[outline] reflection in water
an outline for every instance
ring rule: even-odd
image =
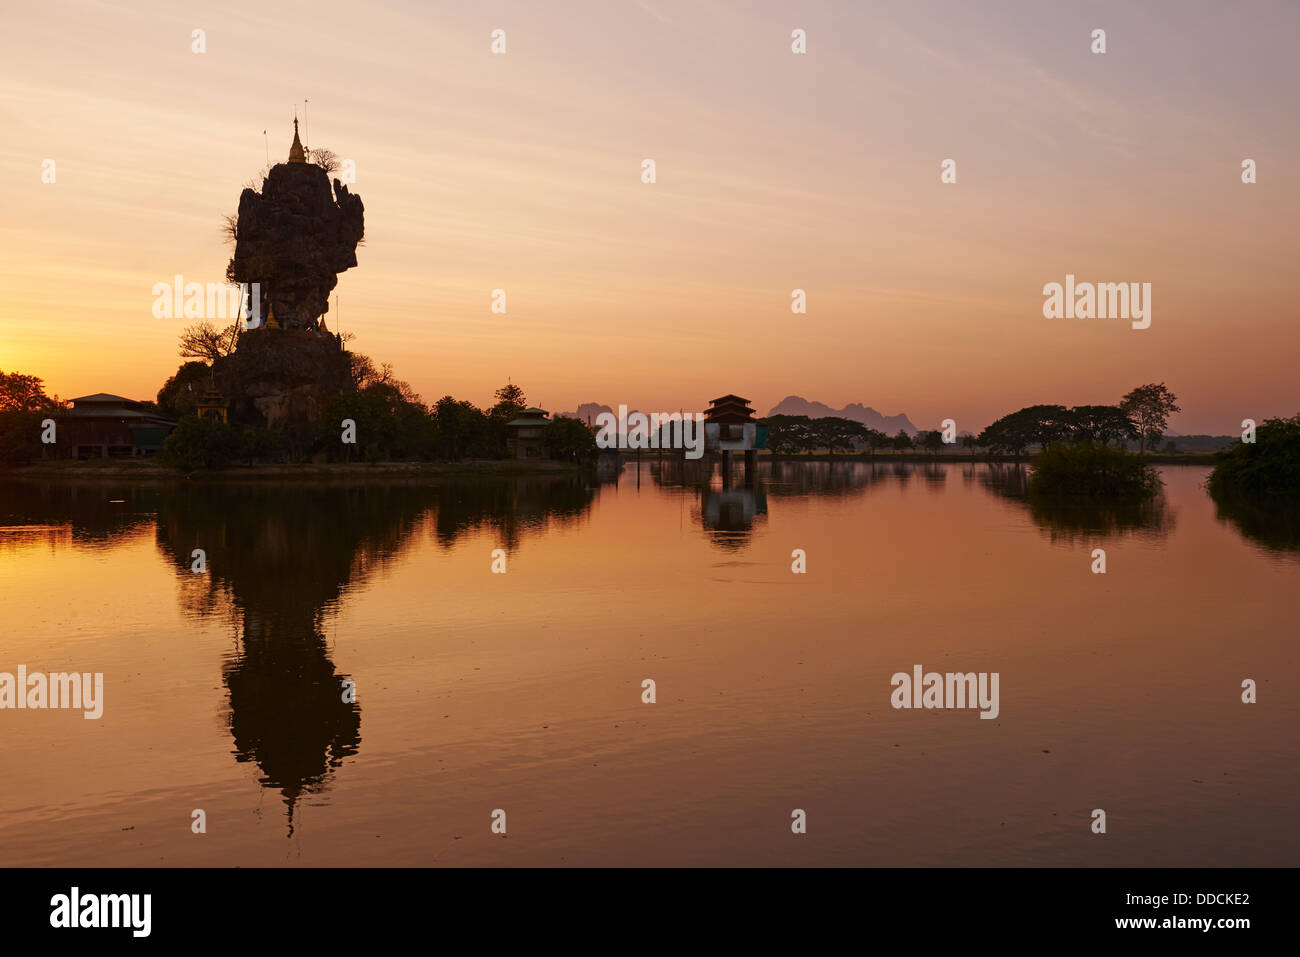
[[[847,496],[863,494],[873,486],[891,480],[905,485],[912,476],[912,466],[906,463],[820,462],[778,461],[769,463],[770,468],[760,468],[760,475],[765,475],[768,481],[768,493],[774,497],[831,496]]]
[[[643,465],[588,510],[595,491],[574,480],[476,478],[471,484],[168,486],[130,490],[108,485],[0,491],[0,609],[8,664],[111,672],[107,721],[30,714],[0,754],[0,848],[23,865],[270,865],[296,848],[312,866],[427,863],[431,853],[449,865],[744,865],[793,864],[1060,865],[1281,865],[1296,850],[1286,810],[1274,797],[1297,787],[1294,708],[1255,713],[1228,695],[1205,696],[1225,675],[1284,674],[1294,658],[1285,596],[1300,582],[1300,563],[1241,546],[1243,528],[1216,519],[1200,467],[1162,470],[1181,531],[1144,551],[1141,580],[1112,575],[1101,592],[1078,577],[1085,565],[1037,529],[1051,516],[1006,492],[1023,491],[1024,471],[948,463],[942,491],[924,464],[880,462],[763,463],[756,481],[724,489],[716,468]],[[887,708],[890,673],[952,653],[955,666],[1017,674],[1016,715],[994,736],[982,721],[920,720]],[[1080,843],[1070,819],[1075,795],[1103,789],[1123,806],[1153,809],[1123,847]],[[770,823],[794,780],[818,782],[838,839],[795,848]],[[551,795],[530,841],[467,840],[490,794]],[[680,701],[649,723],[628,720],[638,679],[673,669]],[[194,841],[175,821],[195,801],[223,819],[221,841]],[[519,545],[508,588],[488,574],[488,550],[507,540]],[[795,543],[818,560],[814,579],[791,579],[784,558]],[[341,684],[348,674],[385,697],[344,703]],[[1114,612],[1100,632],[1094,616],[1060,613],[1099,600]],[[707,842],[687,808],[721,807]],[[892,782],[865,813],[861,797],[883,776]],[[208,573],[190,573],[193,548],[207,550]],[[1034,813],[1007,818],[1007,800]],[[1140,726],[1144,747],[1124,747]]]
[[[25,545],[36,528],[55,541],[70,535],[74,543],[106,544],[154,526],[157,546],[177,572],[181,605],[196,618],[228,614],[239,643],[222,668],[229,697],[228,721],[237,761],[257,764],[263,786],[280,792],[288,810],[289,834],[293,833],[295,805],[303,794],[324,791],[333,772],[361,746],[361,713],[331,660],[323,625],[349,591],[395,560],[428,518],[433,539],[445,547],[467,532],[488,529],[507,551],[516,548],[527,532],[542,533],[553,519],[567,524],[587,512],[595,495],[591,484],[578,476],[495,478],[427,485],[211,485],[167,484],[142,489],[101,484],[6,485],[0,507],[0,525],[23,532]],[[194,549],[203,549],[206,575],[193,572]]]
[[[1030,495],[1028,488],[1029,471],[1024,464],[990,463],[979,476],[984,486],[998,496],[1026,506],[1035,523],[1049,534],[1051,541],[1113,537],[1131,533],[1144,539],[1157,540],[1165,538],[1174,527],[1174,515],[1162,495],[1140,500],[1107,500],[1078,497],[1051,497]]]
[[[1216,516],[1220,521],[1228,523],[1247,539],[1273,552],[1300,553],[1300,505],[1279,503],[1269,504],[1247,501],[1229,496],[1212,496],[1216,506]]]
[[[929,464],[814,461],[760,461],[757,472],[750,481],[741,482],[723,475],[720,463],[715,459],[690,460],[675,455],[651,462],[649,468],[657,486],[665,488],[678,488],[692,493],[699,501],[692,512],[711,542],[721,548],[735,550],[748,544],[756,527],[767,519],[769,498],[834,497],[860,495],[883,482],[892,481],[905,485],[915,473],[921,475],[929,488],[939,492],[948,475],[941,465]]]
[[[330,659],[322,621],[348,591],[391,562],[410,542],[424,515],[433,510],[433,536],[444,547],[469,530],[492,527],[506,550],[517,546],[524,531],[544,529],[552,515],[566,521],[584,512],[593,500],[590,485],[567,475],[559,479],[529,478],[420,486],[308,486],[301,489],[208,487],[182,489],[164,498],[157,522],[158,546],[176,566],[183,601],[194,614],[209,615],[224,597],[238,626],[240,649],[223,668],[230,695],[230,724],[237,760],[257,762],[263,786],[280,791],[288,808],[291,834],[294,808],[300,795],[325,790],[330,773],[360,747],[360,711]],[[207,577],[193,575],[191,555],[196,547],[206,551]],[[187,587],[196,579],[207,584],[204,591]]]
[[[450,547],[458,537],[468,532],[491,529],[505,550],[510,553],[518,546],[525,532],[539,532],[554,522],[564,525],[576,522],[588,512],[594,497],[594,486],[585,476],[563,475],[554,477],[533,476],[514,479],[484,479],[473,482],[446,483],[427,489],[437,506],[434,533],[439,544]]]
[[[650,462],[649,469],[656,485],[668,488],[696,489],[712,484],[716,466],[712,460],[703,458],[694,460],[687,459],[683,456],[665,456]]]
[[[1022,464],[990,463],[979,476],[985,487],[1003,497],[1018,501],[1026,501],[1028,496],[1028,468]]]
[[[427,503],[427,493],[409,489],[313,487],[287,494],[281,489],[213,487],[183,488],[165,498],[157,519],[157,545],[175,566],[182,585],[182,601],[193,614],[208,615],[224,605],[237,625],[239,648],[222,666],[230,703],[229,723],[237,760],[258,764],[262,786],[280,791],[288,809],[290,834],[295,804],[302,794],[323,790],[332,771],[360,747],[359,706],[344,699],[343,676],[334,669],[322,630],[323,611],[337,602],[347,587],[397,554]],[[207,575],[196,575],[192,570],[194,548],[206,552]]]
[[[79,483],[49,486],[23,482],[7,482],[0,486],[0,541],[11,541],[16,544],[46,539],[52,543],[70,537],[72,544],[94,546],[142,532],[150,527],[162,490],[157,487],[135,487],[98,483]]]
[[[702,525],[713,542],[723,548],[733,549],[743,547],[750,539],[756,519],[765,519],[767,512],[766,495],[761,487],[741,486],[717,490],[707,487],[701,488],[699,514]]]
[[[936,492],[941,491],[948,477],[948,470],[941,464],[934,462],[923,463],[918,466],[918,471],[928,489]]]
[[[858,462],[798,462],[778,461],[760,464],[759,474],[768,495],[776,498],[816,496],[836,497],[861,495],[875,485],[900,476],[891,471],[889,466]],[[907,478],[911,475],[909,467]]]

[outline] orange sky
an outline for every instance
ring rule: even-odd
[[[355,160],[368,236],[326,322],[356,333],[355,348],[394,366],[428,401],[448,393],[484,404],[508,375],[548,410],[570,410],[585,400],[650,409],[697,408],[714,395],[739,391],[764,412],[790,392],[838,406],[859,401],[929,428],[948,416],[972,431],[1025,404],[1113,402],[1134,385],[1163,379],[1182,401],[1175,431],[1232,433],[1243,419],[1300,412],[1295,369],[1300,343],[1294,288],[1297,211],[1297,7],[1277,2],[1225,8],[1193,3],[971,4],[641,2],[314,4],[283,13],[260,3],[39,4],[8,11],[0,68],[0,369],[40,375],[62,397],[105,391],[148,399],[175,368],[178,321],[153,318],[151,286],[180,272],[188,281],[221,281],[230,252],[217,228],[266,159],[286,158],[294,103],[308,97],[308,142]],[[1152,328],[1134,332],[1124,320],[1045,320],[1041,288],[1070,272],[1081,280],[1152,283]],[[808,315],[790,314],[791,289],[807,289]],[[507,290],[508,314],[490,314],[492,289]],[[790,31],[807,30],[808,54],[791,54]],[[939,163],[956,159],[958,183],[940,184]],[[1257,160],[1259,183],[1241,184],[1240,162]],[[1093,28],[1107,30],[1107,54],[1089,52]],[[507,55],[489,52],[492,29],[506,30]],[[640,182],[642,159],[656,159],[658,183]],[[191,53],[193,29],[206,29],[207,53]],[[55,159],[57,182],[41,183],[42,160]]]

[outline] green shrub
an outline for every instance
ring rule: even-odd
[[[163,443],[162,454],[164,460],[183,470],[214,469],[226,466],[240,454],[238,433],[230,426],[218,420],[187,416],[182,418],[176,427]]]
[[[280,434],[264,428],[254,427],[245,430],[238,435],[238,458],[251,466],[260,461],[270,461],[280,458],[283,453],[283,440]]]
[[[1209,489],[1216,498],[1238,498],[1261,501],[1293,501],[1300,498],[1300,413],[1288,419],[1266,419],[1257,429],[1254,443],[1246,443],[1239,440],[1226,449],[1216,453],[1216,464],[1209,480]]]
[[[1161,483],[1156,471],[1139,456],[1117,448],[1084,442],[1077,444],[1053,443],[1031,459],[1032,472],[1028,489],[1030,496],[1080,496],[1122,498],[1143,498],[1156,495]]]

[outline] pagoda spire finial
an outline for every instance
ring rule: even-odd
[[[305,163],[307,162],[304,150],[299,137],[297,117],[295,115],[294,124],[295,132],[288,159],[288,163]]]

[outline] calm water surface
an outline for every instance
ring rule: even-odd
[[[123,486],[106,483],[0,486],[0,670],[104,672],[104,717],[91,722],[75,711],[0,710],[0,858],[8,865],[836,864],[841,865],[1296,865],[1299,704],[1295,609],[1300,570],[1294,531],[1261,515],[1220,515],[1203,488],[1204,468],[1164,468],[1165,498],[1154,506],[1092,513],[1026,504],[1021,470],[987,465],[766,464],[752,489],[695,465],[644,463],[611,480],[534,477],[432,485]],[[926,670],[1000,673],[1000,715],[993,721],[968,710],[893,710],[889,677],[919,664]],[[1257,681],[1259,704],[1240,703],[1242,679]],[[1092,809],[1107,810],[1108,834],[1090,833]],[[807,835],[790,833],[793,808],[807,811]],[[496,808],[507,811],[507,837],[489,832]],[[1090,573],[1096,547],[1106,549],[1108,574]],[[792,550],[807,552],[807,574],[791,574]],[[206,811],[207,834],[190,833],[193,809]],[[208,572],[191,573],[192,549],[205,549]],[[642,679],[657,682],[657,703],[642,704]],[[507,573],[492,574],[493,550],[506,551]],[[340,693],[346,679],[356,682],[355,704]]]

